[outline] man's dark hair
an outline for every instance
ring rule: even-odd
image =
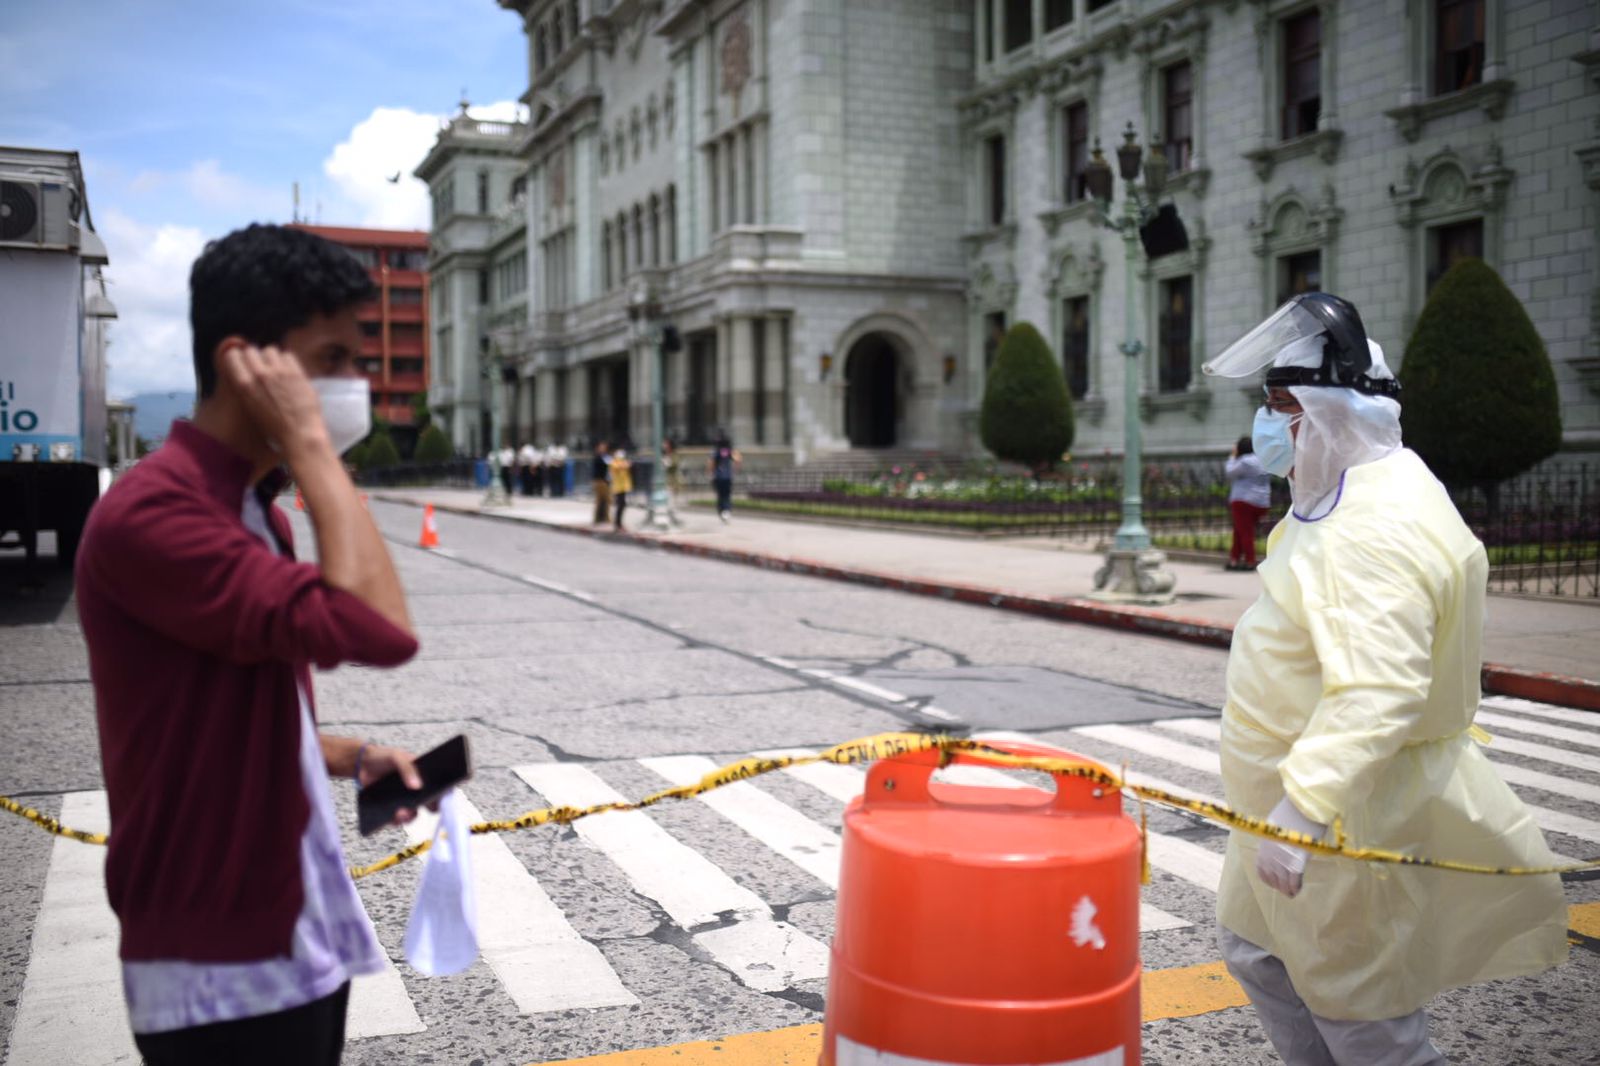
[[[330,315],[372,299],[377,291],[365,268],[344,248],[312,233],[280,225],[253,224],[209,243],[192,268],[190,278],[190,318],[193,335],[193,358],[199,395],[203,398],[213,394],[216,385],[215,348],[224,337],[236,334],[259,346],[279,344],[288,332],[305,324],[316,314]]]
[[[1239,438],[1236,444],[1237,452],[1240,456],[1253,453],[1253,438],[1248,435]]]

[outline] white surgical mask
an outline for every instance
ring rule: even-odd
[[[311,378],[310,383],[318,395],[325,425],[336,453],[342,454],[367,436],[371,427],[370,383],[363,377],[319,378]]]
[[[1253,450],[1264,469],[1269,473],[1286,478],[1295,464],[1294,439],[1291,426],[1304,416],[1273,411],[1263,406],[1256,413],[1253,424],[1252,441]]]

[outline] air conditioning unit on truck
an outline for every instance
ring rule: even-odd
[[[0,546],[25,547],[32,562],[40,530],[54,530],[60,562],[70,564],[90,508],[100,494],[107,470],[105,328],[115,312],[105,293],[100,267],[109,262],[105,246],[93,230],[81,167],[77,152],[0,147]]]

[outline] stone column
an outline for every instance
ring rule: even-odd
[[[726,419],[726,426],[736,445],[748,445],[756,443],[755,428],[756,352],[755,331],[762,326],[762,319],[746,315],[739,315],[730,318],[731,350],[729,354],[730,377],[724,394],[730,402],[730,415]]]
[[[714,436],[718,428],[733,432],[733,387],[734,373],[732,364],[734,321],[730,314],[722,314],[715,318],[717,335],[716,355],[715,407],[716,417],[713,425],[708,427]]]
[[[758,322],[758,328],[764,330],[764,340],[765,440],[767,444],[788,444],[791,440],[791,423],[787,350],[788,328],[788,316],[783,314],[770,314]]]

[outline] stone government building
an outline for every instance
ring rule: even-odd
[[[1150,454],[1217,453],[1246,431],[1260,392],[1201,376],[1199,364],[1293,293],[1319,287],[1352,299],[1395,365],[1432,282],[1460,255],[1483,256],[1522,299],[1556,365],[1568,449],[1600,450],[1600,10],[1589,0],[498,0],[522,19],[529,61],[528,123],[479,122],[461,108],[415,173],[431,186],[435,378],[429,399],[462,451],[484,450],[497,405],[502,435],[516,441],[648,440],[652,345],[645,308],[655,307],[683,340],[666,358],[667,433],[692,445],[724,427],[752,460],[777,465],[866,448],[980,454],[976,419],[996,335],[1014,321],[1033,321],[1062,360],[1078,409],[1078,453],[1121,450],[1123,381],[1134,361],[1144,438]],[[1189,249],[1139,264],[1133,298],[1143,356],[1123,357],[1124,241],[1095,220],[1081,179],[1097,139],[1110,159],[1126,125],[1161,139],[1171,170],[1166,194],[1188,227]]]

